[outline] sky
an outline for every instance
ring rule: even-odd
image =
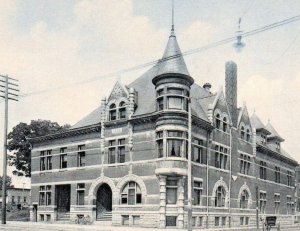
[[[0,0],[0,74],[6,74],[19,80],[21,95],[28,95],[17,102],[11,101],[9,105],[9,131],[20,122],[29,122],[36,119],[45,119],[64,124],[73,124],[100,105],[101,97],[108,96],[117,79],[125,85],[136,79],[150,67],[126,73],[120,73],[104,77],[104,75],[161,58],[169,36],[171,24],[171,0],[50,0]],[[300,112],[300,21],[292,23],[242,40],[247,45],[238,54],[231,43],[185,57],[186,64],[192,77],[200,86],[207,82],[212,83],[212,91],[217,92],[224,84],[224,67],[227,60],[234,60],[238,66],[238,102],[241,107],[245,101],[250,115],[255,111],[265,124],[270,121],[285,141],[281,146],[300,162],[298,135]],[[240,17],[242,31],[248,31],[300,14],[300,1],[296,0],[217,0],[175,0],[175,32],[182,51],[198,48],[219,40],[234,36]],[[30,181],[21,177],[13,177],[13,181],[16,186],[22,187],[22,183],[26,182],[25,187],[29,187]],[[0,99],[0,129],[3,130],[4,104]],[[0,150],[2,150],[3,135],[1,131],[0,136]],[[75,84],[79,82],[87,83]]]

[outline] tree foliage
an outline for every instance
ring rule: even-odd
[[[6,176],[6,186],[9,187],[14,187],[12,184],[12,178],[10,176]],[[0,190],[2,190],[3,176],[0,176]]]
[[[8,162],[10,166],[15,166],[16,170],[13,171],[13,174],[21,176],[26,175],[24,176],[31,177],[31,146],[27,138],[33,138],[46,135],[57,132],[64,131],[70,127],[68,124],[61,126],[56,122],[52,122],[48,120],[32,120],[30,124],[24,123],[22,122],[15,126],[12,130],[8,135],[8,150],[12,152],[8,156]]]

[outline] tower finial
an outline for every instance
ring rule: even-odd
[[[174,0],[172,0],[172,23],[171,32],[173,35],[174,31]]]

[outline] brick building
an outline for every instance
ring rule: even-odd
[[[295,170],[298,163],[280,147],[284,140],[269,123],[265,125],[255,113],[250,117],[245,105],[241,108],[237,106],[237,65],[233,62],[227,62],[225,66],[225,91],[212,92],[209,82],[202,87],[196,84],[189,73],[179,47],[173,29],[162,59],[143,75],[127,86],[117,82],[107,98],[103,98],[98,108],[66,131],[32,139],[32,200],[31,219],[39,221],[73,220],[79,215],[89,215],[93,220],[106,221],[111,220],[113,225],[133,225],[147,227],[165,227],[174,226],[181,228],[187,225],[187,182],[188,110],[190,102],[192,117],[192,146],[193,226],[200,227],[256,226],[256,205],[259,210],[259,217],[263,219],[266,215],[275,215],[282,225],[294,223],[295,181]]]

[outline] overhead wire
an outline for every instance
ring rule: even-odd
[[[108,73],[103,75],[80,81],[70,84],[62,85],[58,87],[51,88],[39,91],[25,93],[20,95],[20,98],[29,97],[29,96],[41,94],[74,86],[89,83],[118,75],[142,69],[151,66],[155,65],[160,62],[160,63],[183,56],[188,56],[196,53],[200,53],[210,49],[218,47],[225,44],[230,43],[236,40],[235,36],[230,37],[209,44],[202,47],[196,48],[183,52],[179,54],[167,57],[163,59],[160,59],[148,62],[128,68],[124,69],[114,72]],[[267,25],[250,31],[241,33],[242,37],[249,37],[284,25],[300,20],[300,15],[299,15],[289,18]]]

